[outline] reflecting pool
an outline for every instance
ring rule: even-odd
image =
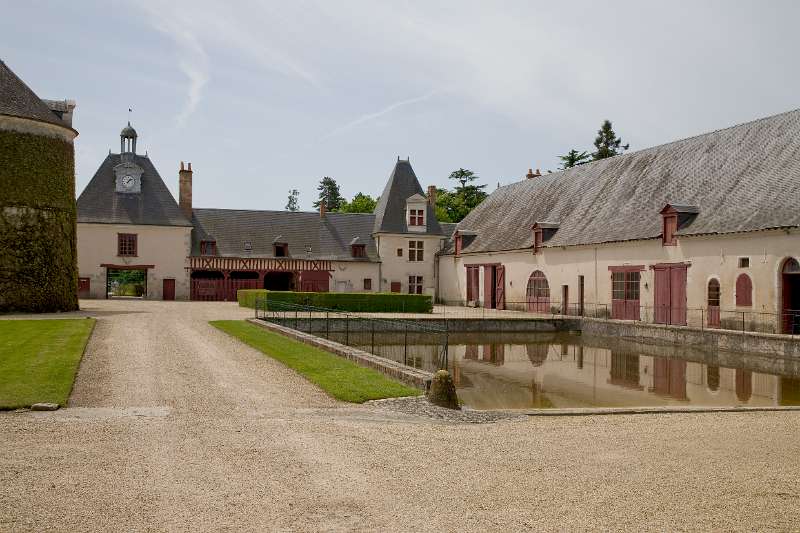
[[[537,408],[674,406],[765,406],[800,405],[800,366],[797,362],[744,353],[706,351],[672,346],[642,344],[627,340],[583,336],[569,333],[545,333],[467,334],[451,333],[449,337],[448,364],[463,404],[475,409],[514,409]],[[392,334],[377,334],[375,339],[350,335],[349,344],[373,353],[423,369],[435,370],[441,349],[438,341],[414,335]]]

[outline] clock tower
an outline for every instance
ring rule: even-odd
[[[120,134],[121,142],[121,162],[113,168],[114,172],[116,185],[115,189],[117,193],[133,194],[137,194],[141,192],[141,177],[143,173],[143,169],[135,163],[136,155],[136,143],[138,135],[128,121],[127,127],[123,128]]]

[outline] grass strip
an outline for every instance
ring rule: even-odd
[[[361,403],[370,400],[395,397],[420,395],[421,391],[389,378],[376,370],[360,366],[346,359],[271,331],[266,330],[242,320],[222,320],[209,322],[211,325],[235,337],[246,344],[279,361],[294,370],[338,400],[354,403]]]
[[[40,402],[48,402],[66,406],[81,359],[95,323],[94,319],[78,319],[26,320],[0,320],[0,409],[16,409]]]

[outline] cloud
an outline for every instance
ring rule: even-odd
[[[208,56],[198,37],[190,29],[187,25],[175,23],[176,18],[162,15],[161,11],[145,4],[143,7],[148,16],[148,20],[154,29],[170,37],[177,44],[179,57],[178,64],[181,71],[187,76],[189,83],[187,88],[186,101],[176,118],[177,126],[182,127],[197,108],[202,98],[203,90],[209,81],[211,76]]]
[[[321,138],[326,139],[335,136],[362,124],[366,123],[381,117],[390,113],[401,107],[418,103],[425,101],[437,95],[441,91],[435,90],[424,95],[395,102],[376,112],[363,115],[345,124],[334,129]]]

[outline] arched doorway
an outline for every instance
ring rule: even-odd
[[[550,311],[550,304],[549,285],[546,277],[542,271],[537,270],[532,273],[529,278],[526,291],[526,298],[528,311],[547,313]]]
[[[782,333],[800,333],[800,264],[795,258],[790,258],[784,261],[781,271],[782,301],[781,310]]]
[[[707,291],[708,323],[708,327],[718,328],[720,325],[720,283],[716,278],[712,278],[708,283]]]

